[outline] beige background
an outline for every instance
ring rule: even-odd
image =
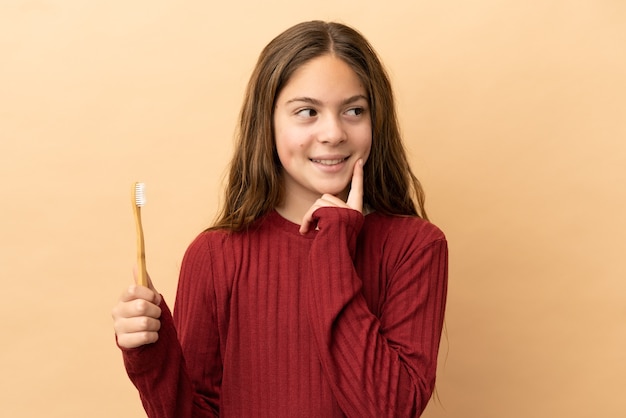
[[[135,248],[129,186],[136,180],[146,181],[148,203],[144,211],[149,268],[158,287],[171,302],[184,249],[214,215],[244,85],[261,48],[274,36],[295,22],[317,18],[343,21],[361,29],[380,52],[392,75],[406,140],[416,172],[426,186],[430,216],[448,235],[451,253],[449,303],[438,379],[438,398],[426,411],[426,418],[626,417],[626,220],[626,2],[619,0],[516,1],[512,0],[370,1],[207,1],[3,0],[0,4],[0,216],[2,248],[0,263],[0,417],[144,417],[136,392],[127,379],[113,338],[110,310],[130,280]]]

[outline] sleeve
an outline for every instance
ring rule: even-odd
[[[205,418],[218,416],[220,371],[219,344],[215,323],[214,304],[207,304],[206,299],[211,296],[206,292],[210,268],[206,244],[203,240],[197,239],[188,248],[182,263],[174,313],[173,316],[164,301],[162,301],[161,329],[156,343],[133,349],[122,349],[125,366],[131,380],[138,390],[145,410],[149,418]]]
[[[437,239],[407,241],[408,248],[403,248],[388,283],[386,299],[379,319],[369,310],[362,292],[362,282],[355,271],[353,259],[356,251],[356,241],[363,222],[363,215],[356,211],[340,208],[321,208],[313,215],[317,218],[319,230],[311,249],[310,256],[308,303],[309,316],[322,367],[339,405],[348,417],[418,417],[430,399],[434,385],[437,356],[443,321],[447,283],[447,245],[442,233],[436,234]]]

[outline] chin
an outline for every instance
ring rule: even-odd
[[[333,195],[334,196],[339,197],[345,200],[347,196],[349,189],[346,187],[341,188],[337,187],[338,188],[323,188],[319,189],[319,191],[320,195],[327,194]]]

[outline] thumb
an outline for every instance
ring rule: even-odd
[[[156,289],[153,284],[149,274],[146,271],[147,284],[146,288],[147,287],[155,294],[155,298],[154,302],[157,306],[160,302],[161,298],[160,294]],[[133,273],[134,283],[138,285],[139,279],[139,270],[137,265],[136,264],[133,268]]]

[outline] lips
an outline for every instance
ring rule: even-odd
[[[343,158],[331,158],[333,159],[327,158],[316,158],[310,159],[312,162],[328,166],[331,166],[339,164],[347,160],[348,158],[349,157],[345,157]]]

